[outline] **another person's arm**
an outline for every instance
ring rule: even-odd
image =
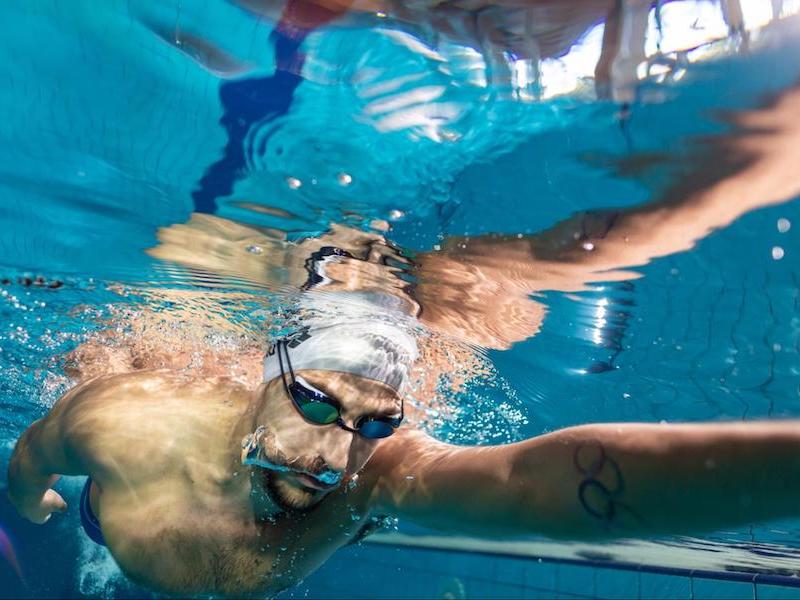
[[[700,532],[740,524],[800,514],[800,421],[779,421],[771,422],[670,425],[648,424],[607,424],[572,427],[520,443],[489,447],[459,447],[442,444],[417,432],[407,434],[383,447],[375,457],[382,476],[377,488],[380,507],[430,527],[481,536],[505,537],[543,534],[552,537],[583,539]]]

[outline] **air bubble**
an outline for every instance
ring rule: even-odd
[[[595,247],[595,245],[591,242],[585,242],[582,244],[582,248],[587,251],[593,251]]]
[[[779,218],[777,222],[777,228],[780,233],[784,233],[788,232],[791,227],[791,222],[786,218]]]
[[[339,184],[343,186],[347,186],[351,184],[353,179],[352,176],[347,173],[342,172],[337,175],[337,180]]]
[[[302,181],[294,177],[287,177],[286,182],[289,188],[292,189],[297,189],[301,187],[302,185]]]
[[[773,259],[776,260],[780,260],[784,257],[785,253],[783,248],[779,246],[776,246],[772,248],[771,253]]]
[[[246,247],[246,251],[249,253],[253,254],[258,255],[262,254],[263,250],[263,248],[257,245],[250,245]]]
[[[459,140],[462,137],[456,132],[454,132],[445,130],[441,132],[442,138],[447,141],[452,142]]]

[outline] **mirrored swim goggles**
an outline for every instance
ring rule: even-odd
[[[276,346],[282,380],[285,389],[295,407],[304,419],[312,424],[321,426],[335,424],[342,429],[349,432],[356,433],[367,439],[379,439],[391,436],[401,423],[404,417],[404,404],[401,397],[401,413],[398,417],[368,416],[362,416],[354,423],[354,427],[348,426],[341,417],[341,405],[334,399],[320,391],[309,387],[295,377],[289,356],[287,342],[279,341]],[[284,367],[284,358],[287,363]]]

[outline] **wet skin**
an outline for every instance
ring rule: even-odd
[[[344,481],[361,469],[379,444],[333,427],[316,427],[305,422],[277,382],[251,390],[223,377],[197,381],[168,370],[98,378],[62,398],[46,419],[35,423],[21,442],[11,469],[12,476],[25,470],[25,452],[48,439],[53,445],[46,449],[50,459],[61,463],[60,474],[91,474],[94,481],[92,503],[112,554],[129,577],[152,588],[180,593],[220,592],[235,595],[251,591],[274,592],[300,579],[356,534],[370,514],[369,500],[372,487],[368,473],[354,486],[327,486],[310,475],[323,469],[341,473]],[[342,400],[344,421],[351,423],[364,414],[395,414],[399,409],[397,395],[384,385],[340,374],[305,371],[298,375]],[[288,465],[293,471],[281,473],[241,465],[241,441],[261,423],[268,433],[260,440],[271,463]],[[42,521],[54,505],[24,510],[31,520]],[[17,503],[26,491],[15,485]]]
[[[61,399],[45,418],[33,424],[19,440],[9,466],[9,496],[22,515],[37,523],[67,506],[52,486],[59,474],[90,475],[96,483],[92,504],[113,557],[130,579],[162,592],[184,595],[214,594],[235,596],[274,593],[299,581],[355,536],[371,515],[397,515],[437,529],[489,537],[517,537],[535,533],[577,539],[692,532],[751,521],[797,515],[800,486],[800,425],[797,421],[698,425],[621,424],[574,427],[515,444],[489,447],[461,447],[442,444],[409,427],[382,441],[366,440],[333,425],[321,427],[304,422],[277,381],[252,389],[228,378],[197,378],[166,370],[100,377],[80,386]],[[366,414],[397,414],[398,396],[381,384],[353,376],[321,371],[302,371],[297,374],[340,400],[346,423]],[[260,425],[267,430],[260,442],[268,461],[296,470],[278,473],[241,464],[242,441]],[[323,470],[342,473],[342,484],[331,489],[312,477]]]

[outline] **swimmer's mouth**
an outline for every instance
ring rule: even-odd
[[[338,482],[334,483],[327,483],[310,474],[299,472],[295,472],[291,474],[297,482],[303,487],[310,488],[316,491],[329,491],[338,487]]]
[[[331,471],[326,471],[318,475],[313,475],[307,472],[295,470],[288,466],[274,463],[265,456],[263,450],[256,444],[243,446],[241,464],[260,467],[275,472],[284,474],[294,479],[300,486],[317,491],[328,491],[338,487],[342,478],[342,473]]]

